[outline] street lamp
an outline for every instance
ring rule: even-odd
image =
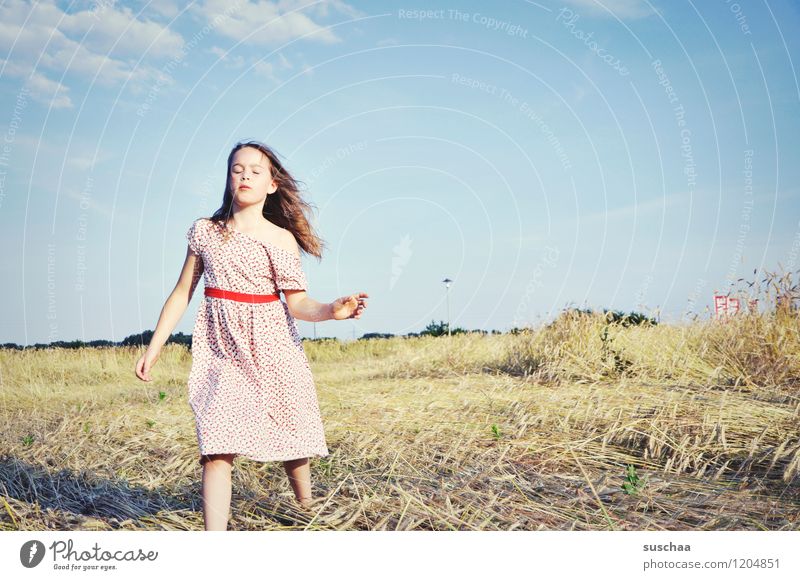
[[[449,278],[445,278],[442,282],[446,285],[446,295],[447,313],[448,335],[449,336],[451,335],[450,324],[450,320],[449,297],[449,290],[450,286],[453,281]]]

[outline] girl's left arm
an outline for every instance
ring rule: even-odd
[[[305,290],[282,290],[290,313],[295,319],[312,322],[317,322],[332,319],[333,317],[332,305],[318,302],[309,297]]]
[[[308,296],[305,289],[295,288],[282,289],[289,312],[296,319],[312,322],[316,322],[328,320],[341,320],[351,318],[360,318],[361,313],[367,306],[366,299],[368,295],[363,292],[341,297],[330,303],[319,303]],[[300,254],[298,245],[293,235],[286,231],[286,249],[295,255],[299,267]],[[301,274],[300,278],[304,281],[305,277]],[[295,284],[299,280],[293,280]],[[300,282],[304,288],[304,283]]]
[[[368,294],[362,292],[338,298],[334,302],[327,304],[320,303],[308,297],[304,290],[283,290],[289,312],[295,318],[301,320],[315,322],[327,320],[342,320],[352,318],[360,318],[361,314],[367,305]]]

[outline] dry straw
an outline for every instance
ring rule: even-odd
[[[800,529],[800,323],[792,277],[770,275],[747,288],[761,298],[759,311],[722,321],[626,326],[601,315],[566,311],[548,326],[516,334],[378,339],[341,344],[334,341],[304,343],[317,384],[331,456],[312,458],[312,480],[317,501],[310,511],[299,510],[279,463],[260,463],[241,458],[236,460],[230,529],[487,530],[683,530]],[[202,530],[200,475],[193,419],[185,394],[191,355],[185,347],[172,343],[163,351],[151,383],[139,382],[132,372],[140,351],[133,348],[0,351],[0,530],[144,529],[157,530]],[[644,484],[624,491],[622,486],[630,465]]]

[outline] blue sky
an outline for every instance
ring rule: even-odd
[[[194,218],[211,215],[221,202],[227,153],[238,140],[258,139],[276,148],[317,209],[315,226],[328,245],[322,261],[303,256],[310,296],[323,303],[359,290],[370,294],[369,307],[359,321],[297,322],[304,336],[357,337],[368,332],[408,333],[448,317],[444,278],[450,277],[449,308],[453,326],[502,330],[550,319],[567,305],[658,312],[662,321],[682,321],[693,313],[705,316],[714,294],[757,269],[800,269],[800,204],[798,200],[800,93],[798,81],[800,10],[790,2],[707,2],[607,0],[477,2],[205,1],[186,6],[175,2],[6,2],[0,4],[0,224],[4,307],[0,341],[27,344],[57,340],[117,339],[155,327],[161,307],[174,286],[186,251],[185,233]],[[190,332],[201,296],[198,292],[175,331]]]

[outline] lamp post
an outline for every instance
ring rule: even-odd
[[[446,295],[447,313],[448,335],[449,336],[451,335],[450,324],[450,320],[449,297],[449,290],[450,286],[453,281],[449,278],[445,278],[442,282],[446,285]]]

